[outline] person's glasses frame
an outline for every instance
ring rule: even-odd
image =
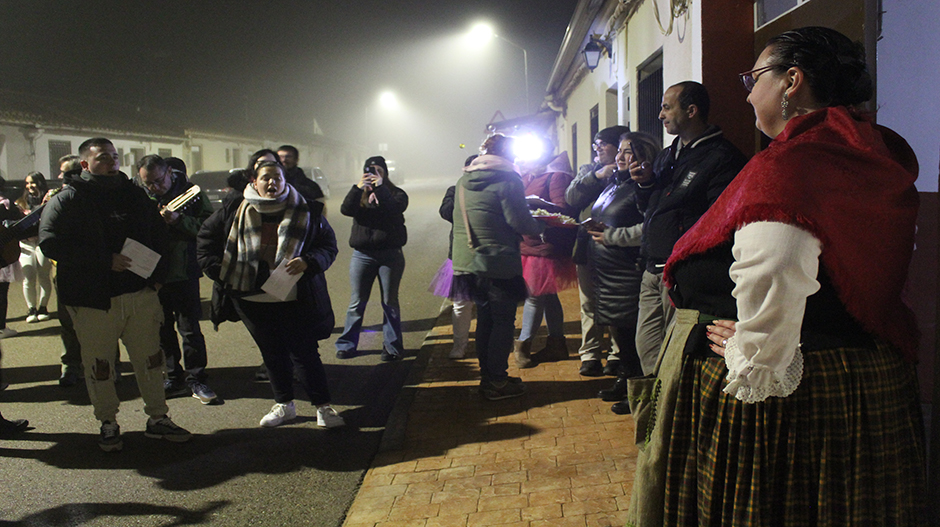
[[[759,68],[738,74],[747,91],[751,92],[756,84],[757,81],[761,74],[769,70],[777,68],[788,68],[792,66],[778,65],[771,65]]]

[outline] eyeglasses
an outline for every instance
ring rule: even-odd
[[[791,66],[775,65],[771,65],[759,68],[738,74],[741,80],[748,92],[752,91],[758,79],[762,73],[771,69],[789,67]]]
[[[601,149],[609,145],[609,143],[602,141],[596,141],[596,142],[592,144],[592,148],[596,151]]]

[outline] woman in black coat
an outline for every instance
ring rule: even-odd
[[[322,203],[307,201],[284,180],[283,169],[278,162],[266,161],[259,164],[243,195],[228,202],[205,221],[197,237],[197,258],[205,274],[224,290],[225,296],[214,295],[214,303],[228,299],[258,345],[267,368],[276,404],[261,421],[261,426],[272,427],[296,418],[296,411],[293,400],[294,368],[317,411],[317,425],[329,428],[343,425],[344,421],[331,406],[325,371],[318,352],[317,341],[330,335],[334,321],[324,273],[338,253],[333,229],[322,215]],[[274,274],[283,277],[301,277],[283,294],[265,291],[263,287]],[[213,313],[218,314],[220,305],[213,305]]]
[[[378,278],[382,296],[381,303],[384,316],[382,361],[400,360],[404,355],[404,349],[399,301],[399,287],[405,268],[405,261],[402,249],[407,240],[404,213],[408,205],[408,195],[390,181],[385,159],[379,155],[366,159],[363,175],[357,185],[353,185],[345,197],[340,209],[342,214],[354,218],[349,243],[354,250],[351,258],[349,271],[351,296],[342,333],[336,342],[337,358],[349,358],[357,353],[363,319],[374,282]]]
[[[651,162],[660,150],[653,137],[640,133],[626,133],[621,136],[617,157],[618,172],[596,200],[591,213],[592,224],[587,227],[595,243],[589,248],[596,299],[595,312],[595,323],[608,326],[620,350],[621,365],[618,369],[618,383],[610,390],[604,390],[599,394],[604,400],[621,401],[625,394],[625,378],[643,375],[636,349],[635,340],[642,269],[637,266],[644,217],[637,206],[635,182],[631,179],[629,167],[633,163]]]

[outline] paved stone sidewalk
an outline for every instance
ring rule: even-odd
[[[428,365],[416,365],[418,374],[408,396],[407,421],[398,445],[377,455],[347,515],[344,527],[421,527],[506,526],[529,527],[556,526],[620,526],[625,524],[637,454],[632,417],[612,414],[609,404],[596,399],[597,390],[611,386],[613,378],[592,379],[579,376],[577,350],[580,340],[576,289],[562,293],[570,359],[517,371],[510,357],[510,375],[521,376],[529,392],[519,398],[496,401],[485,401],[478,393],[479,374],[475,355],[456,361],[446,358],[453,342],[449,316],[439,318],[437,326],[430,332],[422,352]],[[533,349],[543,348],[543,338],[538,338]]]

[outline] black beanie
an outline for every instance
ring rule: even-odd
[[[384,171],[387,177],[389,173],[385,158],[381,156],[374,156],[367,159],[364,165],[363,172],[366,172],[368,168],[372,165],[376,165],[381,167]]]
[[[621,126],[616,126],[610,127],[602,130],[597,133],[594,138],[595,141],[600,140],[608,144],[619,145],[621,135],[630,132],[630,128],[627,126]]]

